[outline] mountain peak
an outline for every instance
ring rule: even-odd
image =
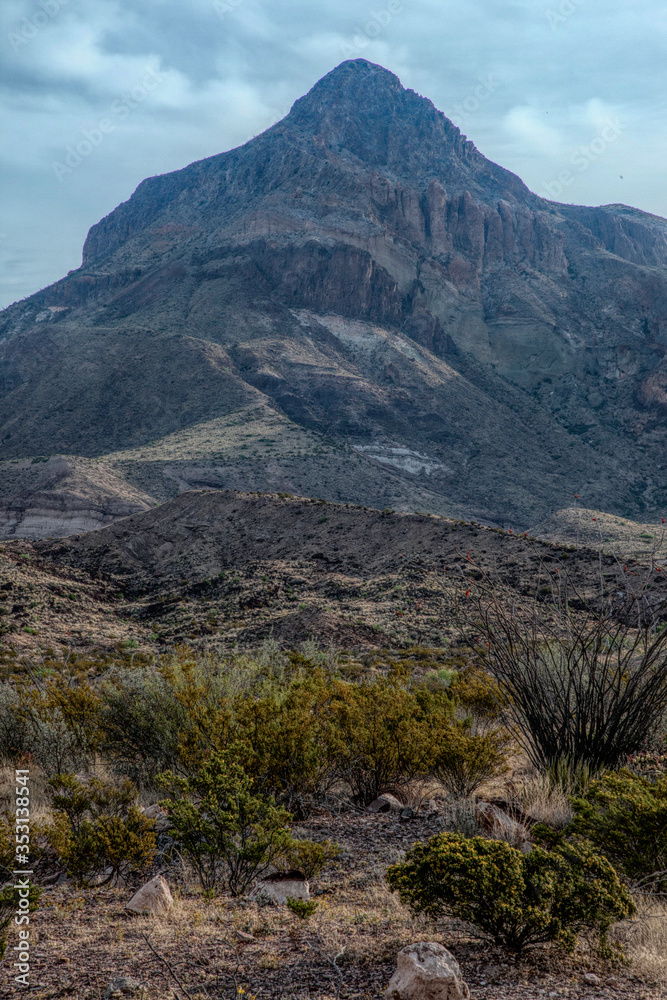
[[[341,63],[317,82],[305,96],[296,101],[284,123],[309,139],[315,137],[333,152],[346,156],[350,154],[369,166],[394,177],[421,183],[436,178],[452,191],[484,189],[507,199],[532,197],[519,178],[486,159],[467,138],[430,100],[403,86],[396,75],[383,67],[363,59],[353,59]]]
[[[654,477],[666,445],[667,381],[664,316],[667,293],[667,222],[621,207],[558,206],[532,195],[517,177],[486,159],[445,115],[383,68],[363,59],[344,62],[316,84],[282,121],[242,146],[142,183],[132,197],[90,230],[82,269],[5,312],[0,319],[0,460],[62,453],[109,458],[109,474],[128,469],[128,480],[162,499],[182,489],[223,486],[276,490],[403,510],[470,511],[478,519],[527,525],[543,518],[576,490],[590,506],[627,515],[665,508],[667,489]],[[30,509],[23,484],[17,502],[5,516]]]
[[[346,96],[358,94],[359,90],[370,85],[376,92],[384,90],[395,95],[404,90],[400,80],[395,74],[378,64],[373,63],[365,59],[359,58],[344,61],[337,66],[319,80],[304,97],[300,98],[296,103],[306,102],[321,95],[329,96],[336,93]]]

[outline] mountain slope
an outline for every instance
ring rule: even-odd
[[[533,195],[516,176],[489,161],[429,101],[402,87],[394,75],[361,59],[344,63],[317,83],[284,120],[242,147],[143,182],[132,197],[89,231],[81,269],[5,312],[0,319],[0,458],[63,452],[98,457],[113,454],[112,469],[160,500],[193,484],[286,490],[372,504],[425,509],[527,526],[583,494],[586,505],[626,516],[652,515],[667,503],[663,475],[667,402],[667,221],[620,205],[592,208],[558,205]],[[225,426],[253,411],[273,414],[310,446],[297,451],[275,441],[269,457],[258,433],[247,440],[249,455],[225,452]],[[162,439],[185,432],[193,440],[209,439],[203,454],[166,460]]]

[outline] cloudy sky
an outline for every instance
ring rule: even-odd
[[[394,71],[407,86],[432,99],[488,157],[519,174],[538,194],[581,204],[625,203],[667,217],[667,112],[665,107],[667,10],[664,0],[379,0],[324,0],[1,0],[0,37],[3,97],[0,225],[1,307],[32,293],[80,265],[82,245],[88,228],[129,196],[143,177],[168,171],[242,143],[277,121],[321,76],[346,58],[365,57]]]

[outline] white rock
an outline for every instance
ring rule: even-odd
[[[406,807],[393,794],[386,792],[381,795],[366,807],[366,811],[370,813],[374,813],[394,811],[400,812]]]
[[[127,904],[126,909],[132,912],[142,914],[163,914],[172,908],[174,904],[173,898],[167,882],[161,874],[152,879],[138,890]]]
[[[145,990],[144,984],[130,977],[122,976],[116,978],[111,981],[104,995],[104,1000],[111,1000],[117,998],[129,996],[134,996]]]
[[[470,996],[469,988],[462,979],[458,963],[448,950],[438,943],[430,942],[421,942],[403,948],[397,955],[397,970],[390,981],[385,996],[387,1000],[467,1000]]]
[[[148,806],[143,809],[144,816],[149,819],[156,819],[162,816],[166,816],[166,813],[159,804],[155,803],[149,806]]]
[[[284,873],[276,873],[267,877],[259,882],[250,896],[264,896],[280,904],[285,904],[289,897],[306,900],[310,898],[309,883],[301,872],[292,871]]]
[[[596,974],[592,973],[587,973],[583,975],[583,982],[589,985],[595,986],[599,986],[601,982],[600,978]]]

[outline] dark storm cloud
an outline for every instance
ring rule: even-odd
[[[342,59],[361,56],[386,66],[452,117],[486,155],[518,173],[538,193],[584,203],[626,202],[659,214],[667,214],[664,174],[666,131],[662,101],[667,11],[655,0],[632,6],[624,0],[555,0],[506,3],[477,0],[358,3],[347,0],[323,5],[297,0],[191,0],[5,0],[0,10],[4,107],[2,160],[4,201],[0,221],[0,255],[3,265],[2,305],[30,293],[78,265],[87,228],[129,195],[143,177],[175,169],[248,140],[287,112],[293,101]]]

